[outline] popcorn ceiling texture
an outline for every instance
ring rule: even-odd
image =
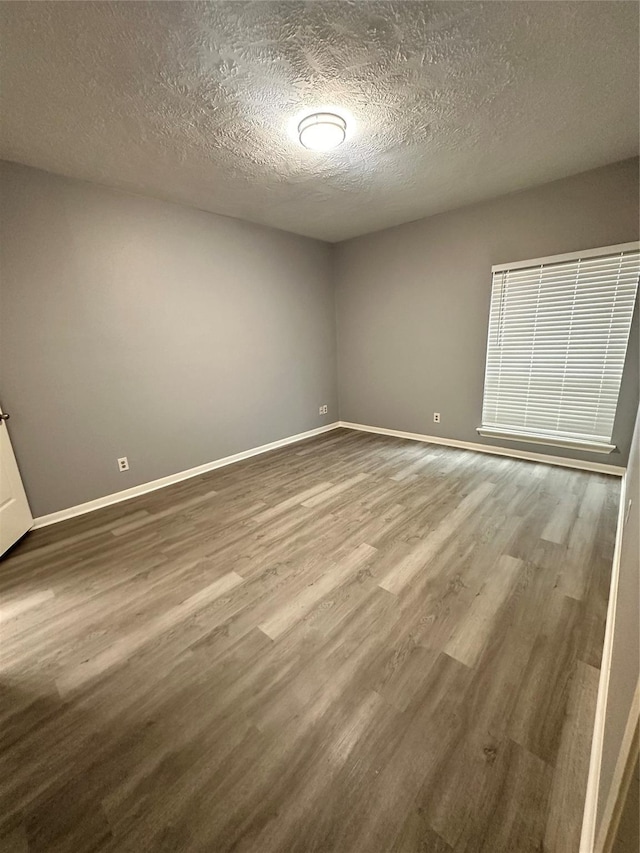
[[[0,156],[47,170],[158,197],[332,241],[336,241],[603,165],[638,153],[638,6],[633,2],[524,2],[146,2],[2,3],[2,121]],[[333,105],[349,110],[356,128],[344,145],[327,155],[306,151],[287,132],[292,118],[302,110]]]

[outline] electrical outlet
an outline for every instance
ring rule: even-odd
[[[319,407],[319,415],[326,415],[328,412],[328,406],[325,404]]]
[[[440,423],[440,413],[433,412],[433,422],[436,423]]]
[[[117,461],[120,472],[128,471],[129,467],[128,458],[126,457],[122,457],[117,459]]]

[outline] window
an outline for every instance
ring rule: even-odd
[[[640,271],[640,243],[632,243],[530,261],[494,266],[488,340],[482,422],[478,432],[483,435],[609,452],[616,448],[611,440]]]

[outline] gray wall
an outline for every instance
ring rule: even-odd
[[[614,633],[601,765],[596,823],[596,834],[597,838],[619,755],[640,671],[640,620],[639,613],[640,591],[640,412],[639,408],[626,477],[626,509],[628,517],[624,525],[622,535]]]
[[[330,247],[320,242],[154,200],[129,195],[4,162],[0,166],[2,200],[1,241],[2,304],[0,334],[0,402],[11,415],[11,437],[34,515],[46,514],[336,420],[335,315]],[[127,455],[132,469],[127,474],[117,471],[116,458]],[[329,405],[329,416],[318,417],[318,406]]]
[[[634,160],[343,243],[337,247],[175,205],[121,193],[12,164],[0,163],[1,221],[0,403],[11,413],[11,436],[34,515],[45,514],[337,420],[335,320],[337,316],[341,419],[478,443],[492,264],[638,239],[638,161]],[[607,457],[519,443],[515,447],[625,465],[638,398],[638,322],[635,318],[614,438],[621,452]],[[115,459],[127,454],[132,471],[119,474]],[[316,414],[321,403],[330,405],[327,418]],[[432,424],[432,411],[442,412],[442,424]]]
[[[336,249],[338,352],[340,411],[342,420],[504,447],[505,442],[477,436],[476,427],[480,426],[492,265],[500,263],[638,240],[638,160],[629,160],[543,186],[348,241]],[[620,451],[607,456],[515,442],[510,447],[615,464],[626,464],[638,399],[638,315],[636,311],[613,438]],[[441,412],[441,425],[433,424],[432,412]]]

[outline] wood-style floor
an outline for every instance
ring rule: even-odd
[[[577,851],[602,646],[619,488],[617,478],[341,430],[28,535],[1,565],[0,849],[20,851],[136,851],[403,853],[571,853]]]

